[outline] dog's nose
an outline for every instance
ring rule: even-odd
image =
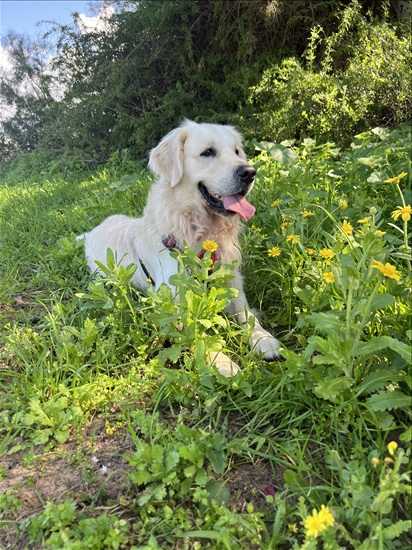
[[[237,172],[237,176],[240,181],[247,184],[252,183],[256,173],[256,171],[252,166],[248,165],[243,165],[238,167]]]

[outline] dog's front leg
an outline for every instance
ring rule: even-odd
[[[242,277],[240,273],[236,272],[232,285],[238,290],[238,297],[234,298],[226,311],[235,316],[237,320],[242,326],[247,327],[248,319],[253,318],[254,322],[254,328],[249,342],[252,350],[263,355],[263,359],[267,361],[272,361],[279,357],[280,342],[275,338],[261,326],[257,318],[251,311],[244,293]]]

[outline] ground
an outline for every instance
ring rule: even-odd
[[[16,527],[29,517],[42,511],[44,504],[48,501],[60,502],[71,498],[81,506],[94,506],[106,509],[119,503],[121,498],[131,496],[128,475],[129,466],[125,456],[133,450],[133,440],[130,435],[123,433],[106,434],[105,422],[97,419],[90,424],[81,440],[72,441],[60,446],[52,451],[47,451],[42,447],[35,447],[31,453],[26,450],[0,457],[0,467],[4,474],[0,484],[0,494],[13,489],[13,494],[21,500],[21,506],[16,515],[3,518],[10,519],[17,523],[8,523],[2,529],[0,524],[0,549],[24,550],[28,548],[28,536],[16,537]],[[283,478],[283,472],[274,473],[268,465],[260,461],[256,463],[232,464],[226,478],[231,497],[230,505],[240,512],[246,512],[247,503],[252,502],[255,510],[267,506],[264,494],[271,494],[281,486]],[[41,546],[30,545],[30,550],[41,550]]]

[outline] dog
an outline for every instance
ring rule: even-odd
[[[136,264],[137,268],[131,283],[144,290],[153,285],[156,289],[162,284],[169,284],[169,278],[178,271],[178,261],[170,255],[170,250],[181,250],[184,242],[192,249],[206,240],[215,241],[218,245],[217,253],[222,264],[238,261],[231,283],[239,294],[231,302],[226,312],[235,316],[240,324],[246,326],[248,318],[253,317],[254,326],[250,341],[251,348],[269,362],[279,357],[279,342],[263,328],[250,309],[244,292],[242,277],[240,272],[241,252],[238,239],[243,220],[248,221],[253,215],[256,209],[245,199],[254,186],[255,170],[247,161],[239,132],[231,126],[195,122],[186,119],[179,127],[168,133],[150,153],[149,167],[159,178],[150,188],[143,216],[137,219],[122,215],[113,215],[89,232],[84,234],[86,259],[91,272],[96,271],[95,260],[105,264],[107,249],[111,248],[122,265]],[[222,352],[209,353],[209,359],[224,376],[231,376],[239,372],[239,366]]]

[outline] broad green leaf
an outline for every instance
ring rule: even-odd
[[[400,520],[394,524],[387,527],[382,530],[382,535],[385,540],[392,540],[399,537],[403,533],[412,529],[412,520]]]
[[[382,391],[378,393],[371,396],[367,401],[372,410],[377,411],[390,411],[394,409],[402,408],[411,406],[411,397],[399,390],[393,391]]]
[[[397,353],[409,364],[412,357],[412,347],[388,336],[373,337],[369,342],[360,342],[353,352],[353,356],[358,356],[371,355],[386,348],[390,348]]]
[[[211,479],[206,484],[205,489],[209,492],[209,501],[215,500],[220,505],[226,506],[230,500],[230,491],[226,487],[223,481]]]
[[[346,377],[333,378],[331,377],[327,377],[319,383],[314,389],[315,394],[320,398],[334,402],[337,402],[343,393],[351,387],[353,383],[353,379]]]
[[[395,383],[401,380],[405,377],[405,373],[397,371],[388,367],[383,367],[372,371],[367,374],[362,382],[356,388],[358,396],[362,394],[370,394],[379,390],[387,386],[392,383]]]

